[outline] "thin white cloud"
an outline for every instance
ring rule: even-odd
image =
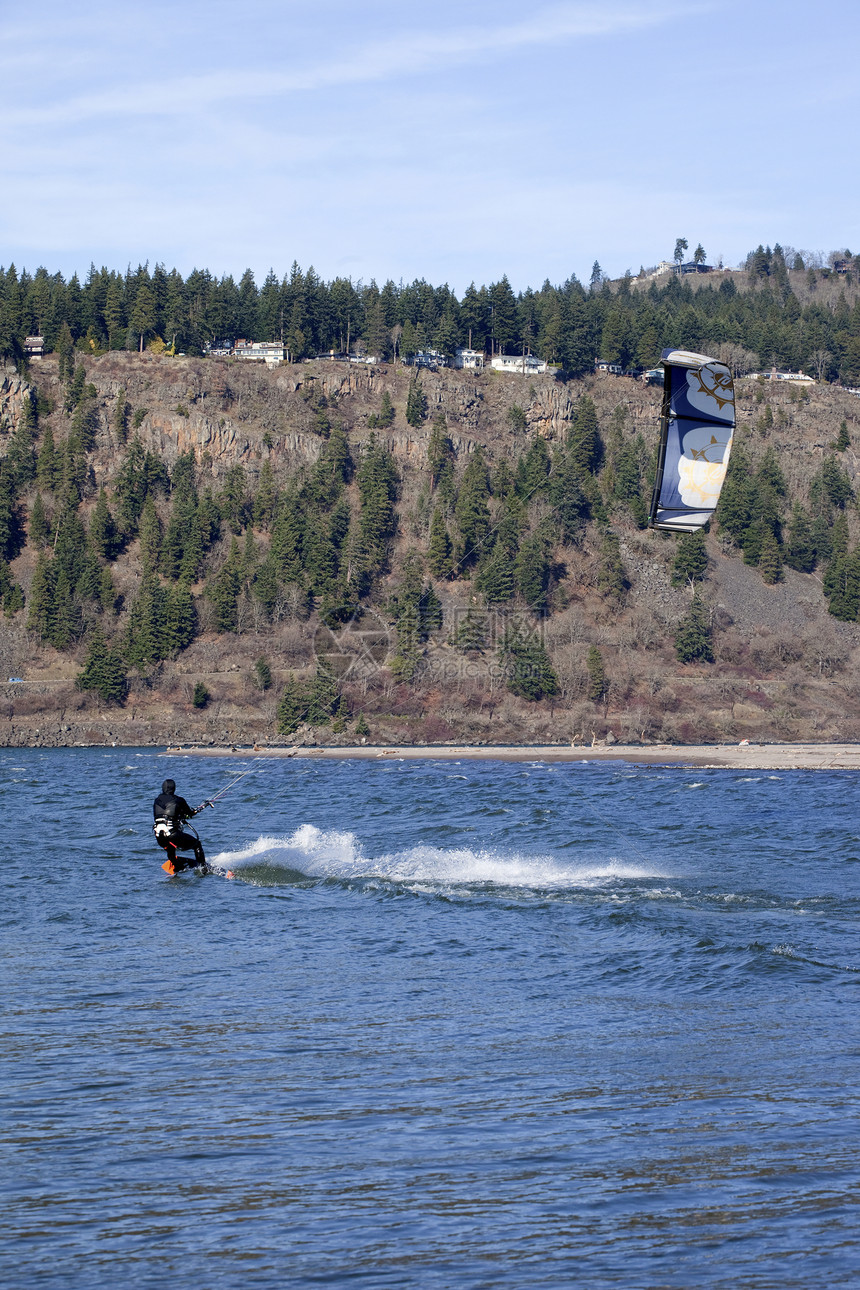
[[[408,32],[361,47],[308,67],[284,72],[220,70],[199,75],[133,84],[75,97],[47,106],[5,112],[7,126],[81,122],[102,117],[170,115],[212,110],[216,105],[244,100],[260,100],[351,85],[399,79],[520,51],[577,39],[630,33],[704,11],[712,6],[669,3],[661,6],[611,6],[556,3],[532,13],[526,20],[494,26],[492,21],[455,30]]]

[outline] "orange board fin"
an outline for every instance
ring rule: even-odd
[[[172,861],[168,859],[161,866],[164,871],[170,875],[175,875],[176,870],[174,865]]]

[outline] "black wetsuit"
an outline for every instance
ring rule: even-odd
[[[156,841],[165,850],[177,873],[200,865],[205,866],[205,857],[202,844],[198,838],[181,830],[182,823],[196,814],[183,797],[178,797],[173,793],[162,792],[153,803],[154,820],[169,820],[172,825],[171,833],[156,833]],[[177,850],[194,850],[194,860],[177,857]]]

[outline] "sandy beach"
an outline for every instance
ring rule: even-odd
[[[165,755],[224,756],[250,756],[256,758],[369,759],[431,759],[436,761],[481,760],[567,762],[584,763],[623,761],[636,764],[671,765],[739,770],[845,769],[860,770],[860,744],[747,744],[739,745],[607,745],[589,746],[552,745],[535,746],[447,745],[374,746],[222,747],[181,746],[168,748]]]

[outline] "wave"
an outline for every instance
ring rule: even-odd
[[[651,866],[637,865],[618,859],[579,863],[547,855],[506,854],[492,849],[442,848],[420,844],[400,851],[373,857],[366,855],[354,833],[325,831],[306,823],[288,837],[260,836],[240,850],[222,852],[208,861],[215,868],[237,872],[264,869],[282,870],[308,878],[345,880],[380,879],[395,883],[429,882],[447,885],[482,886],[552,890],[601,886],[620,881],[670,877]]]

